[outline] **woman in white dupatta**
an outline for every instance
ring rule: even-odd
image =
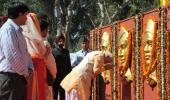
[[[27,44],[28,50],[32,58],[34,66],[34,73],[33,77],[28,83],[27,100],[46,100],[47,94],[47,86],[46,69],[46,59],[49,54],[49,53],[43,42],[43,38],[41,37],[41,33],[39,21],[38,20],[36,14],[32,13],[29,13],[27,16],[26,26],[25,24],[23,27],[23,33],[25,37]]]

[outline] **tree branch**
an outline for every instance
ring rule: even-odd
[[[111,23],[111,19],[108,12],[106,5],[106,1],[104,0],[103,0],[105,12],[106,14],[107,19],[108,17],[108,23]]]
[[[72,10],[74,5],[76,1],[77,0],[71,0],[70,3],[67,8],[67,13],[66,20],[65,33],[66,40],[65,47],[68,48],[69,42],[69,35],[71,27],[72,17]]]
[[[87,14],[85,13],[89,18],[93,26],[94,29],[96,26],[94,22],[90,16],[90,14],[88,12]]]
[[[99,26],[102,26],[104,22],[104,18],[105,14],[104,13],[104,9],[103,0],[98,0],[98,3],[97,3],[100,9],[101,21]]]
[[[118,7],[116,11],[115,11],[111,17],[112,21],[116,15],[123,9],[125,8],[123,7],[125,7],[132,1],[130,0],[125,0],[123,4],[122,2],[122,5],[117,5]]]

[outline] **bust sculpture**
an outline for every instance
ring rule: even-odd
[[[157,81],[156,74],[157,57],[156,46],[156,35],[157,37],[156,28],[156,23],[151,19],[149,19],[146,25],[146,29],[143,35],[143,55],[144,53],[143,61],[144,59],[143,64],[143,72],[144,76],[148,82],[149,84],[149,85],[153,86],[153,85],[155,86]]]
[[[131,59],[130,61],[131,57],[130,58],[131,53],[131,36],[129,32],[123,27],[121,27],[120,30],[120,32],[118,36],[118,63],[120,75],[125,78],[127,82],[128,82],[132,81],[132,77],[130,67],[131,61],[130,63]]]
[[[111,42],[110,33],[106,32],[103,32],[101,39],[101,51],[106,52],[107,51],[111,51]],[[110,76],[110,72],[111,71],[107,70],[103,72],[102,71],[102,75],[104,79],[105,83],[109,83],[111,80]]]

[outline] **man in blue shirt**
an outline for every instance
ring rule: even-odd
[[[71,65],[73,68],[78,65],[87,54],[88,53],[92,51],[89,49],[89,43],[88,39],[84,37],[83,40],[82,45],[82,49],[74,54],[74,56],[71,62]]]
[[[21,29],[20,25],[24,25],[26,21],[27,17],[26,16],[29,10],[29,8],[24,4],[20,2],[12,2],[8,8],[8,18],[9,18],[3,25],[0,30],[0,100],[26,100],[26,93],[27,89],[26,88],[27,84],[27,80],[26,80],[29,76],[33,69],[33,66],[31,58],[27,50],[26,42],[24,37],[22,33],[22,29]]]

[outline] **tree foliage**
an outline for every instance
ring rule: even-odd
[[[9,2],[14,1],[20,1],[24,2],[30,6],[31,12],[39,13],[41,12],[46,13],[49,17],[50,22],[51,26],[50,29],[52,34],[50,35],[50,39],[52,42],[54,38],[56,34],[64,33],[66,36],[68,41],[67,42],[67,46],[71,47],[69,48],[74,48],[73,51],[76,49],[82,37],[87,37],[90,30],[94,28],[109,24],[117,20],[125,19],[125,18],[136,15],[136,14],[150,10],[159,7],[159,1],[157,0],[0,0],[0,5],[1,3],[0,10],[1,10],[0,15],[6,15],[7,13],[7,7]]]

